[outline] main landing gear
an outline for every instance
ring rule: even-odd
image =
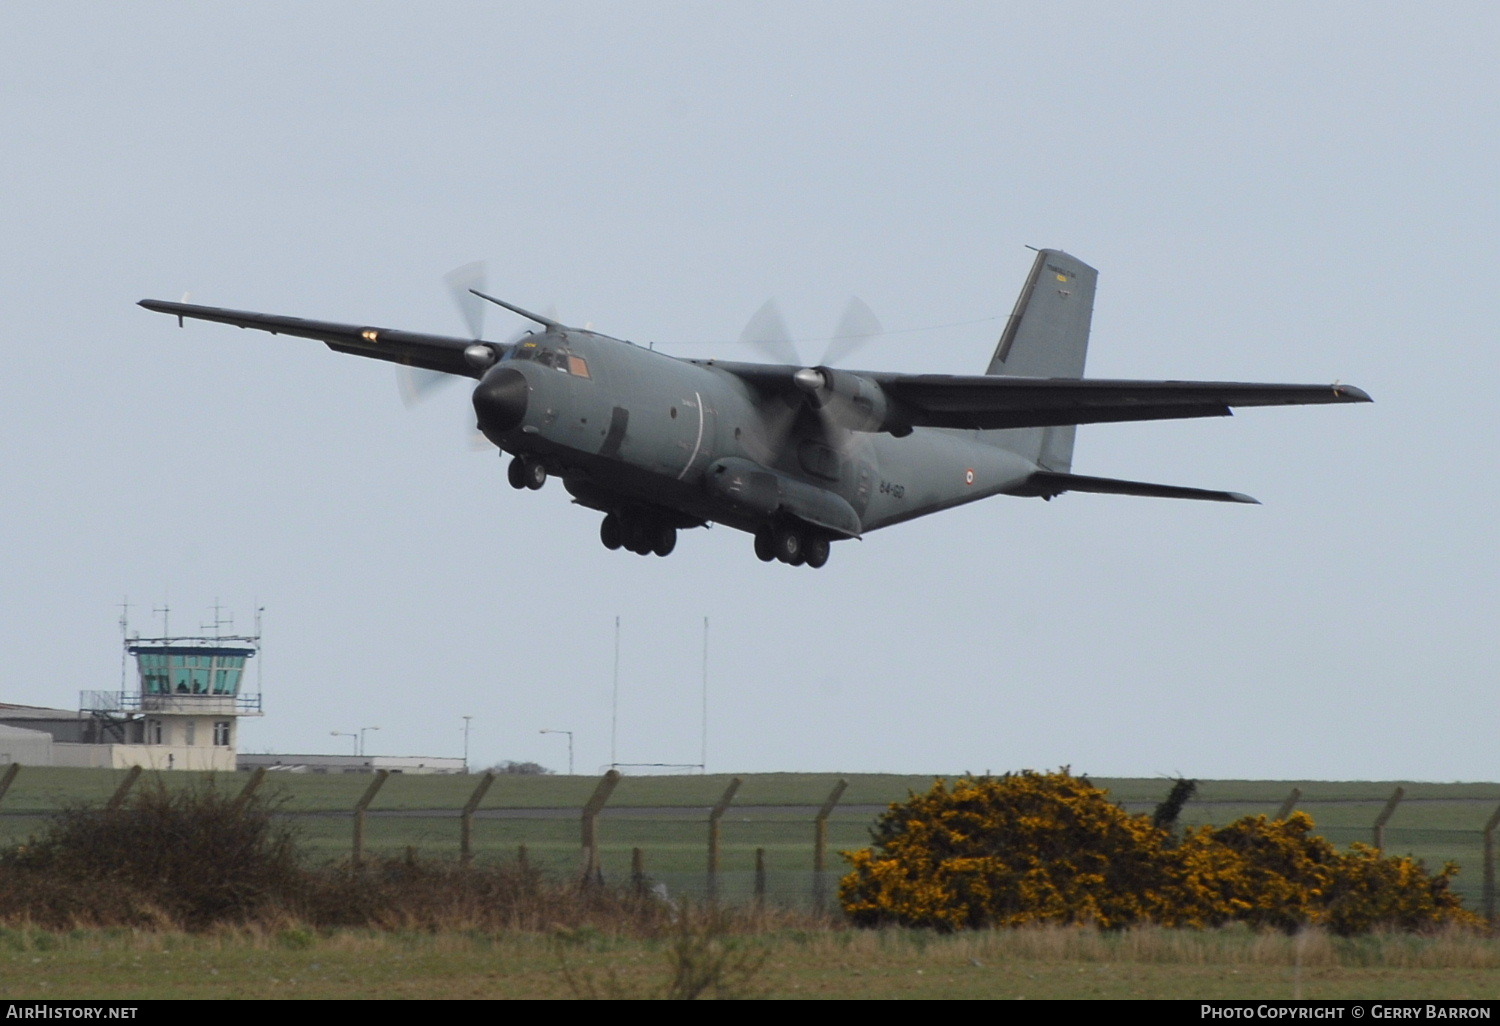
[[[539,461],[516,456],[510,462],[507,469],[508,480],[513,488],[539,490],[544,486],[548,477],[546,467]]]
[[[799,527],[790,523],[765,527],[756,533],[754,545],[757,557],[766,563],[776,560],[795,566],[805,564],[816,569],[825,565],[830,555],[831,541],[827,535],[815,529]]]
[[[610,550],[626,549],[640,555],[654,554],[665,557],[674,550],[677,539],[677,529],[648,517],[608,513],[602,521],[600,531],[601,542]]]

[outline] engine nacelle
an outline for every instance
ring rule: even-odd
[[[784,514],[826,529],[839,537],[858,537],[862,532],[862,525],[854,509],[844,498],[829,490],[793,478],[743,458],[729,457],[717,461],[708,468],[704,483],[709,491],[751,513],[767,518]]]
[[[801,370],[794,375],[794,382],[808,397],[809,404],[833,421],[848,430],[864,432],[889,432],[899,437],[911,433],[912,427],[901,414],[897,403],[892,400],[878,383],[861,375],[820,366]]]

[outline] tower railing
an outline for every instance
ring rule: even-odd
[[[143,694],[137,691],[107,691],[85,690],[80,693],[80,708],[86,712],[167,713],[212,715],[217,714],[256,715],[262,712],[260,693],[231,695],[178,693],[166,694]]]

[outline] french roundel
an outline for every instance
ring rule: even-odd
[[[973,485],[975,478],[975,471],[971,468],[966,470],[965,475],[965,481],[966,485]]]

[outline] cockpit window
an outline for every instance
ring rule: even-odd
[[[535,354],[536,350],[534,344],[525,344],[516,347],[513,351],[512,358],[518,360],[531,360]]]
[[[541,350],[536,353],[534,358],[537,363],[550,367],[553,366],[553,352],[545,350]]]
[[[590,375],[587,363],[583,358],[570,355],[567,358],[568,369],[571,374],[585,378],[590,378]]]

